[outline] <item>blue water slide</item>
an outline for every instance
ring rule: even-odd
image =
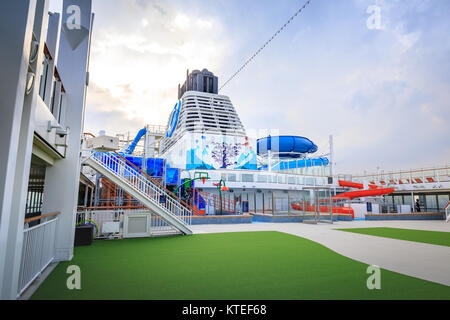
[[[140,140],[146,133],[146,128],[142,128],[138,133],[132,143],[125,149],[124,153],[127,154],[132,154],[137,144]]]
[[[305,153],[313,153],[317,152],[318,148],[312,141],[307,138],[299,136],[269,136],[257,140],[257,155],[266,155],[270,151],[277,153],[280,158],[299,158]]]

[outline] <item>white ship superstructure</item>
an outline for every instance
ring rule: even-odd
[[[161,140],[160,147],[161,156],[166,159],[169,166],[177,168],[190,170],[195,169],[257,169],[256,156],[256,150],[249,142],[244,128],[234,106],[229,97],[217,94],[217,77],[207,70],[199,71],[195,70],[187,76],[186,82],[179,89],[179,98],[170,116],[165,137]]]
[[[161,152],[163,154],[183,136],[187,133],[214,134],[225,135],[240,137],[245,137],[245,130],[233,105],[228,96],[195,91],[187,91],[176,104],[169,120],[167,133],[161,142]]]

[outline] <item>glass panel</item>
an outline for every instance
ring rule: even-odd
[[[403,204],[408,205],[412,205],[412,196],[410,195],[404,195],[403,198]]]
[[[296,183],[295,178],[296,177],[288,177],[288,183],[291,184],[295,184]]]
[[[386,196],[386,202],[389,204],[393,204],[393,196]]]
[[[314,184],[314,178],[313,178],[307,177],[309,178],[305,178],[305,184],[309,186],[313,186]]]
[[[426,201],[426,205],[427,211],[431,211],[429,210],[436,211],[437,209],[437,199],[436,195],[426,195],[425,197]]]
[[[253,182],[253,175],[251,174],[242,174],[242,182]]]
[[[39,94],[44,101],[45,98],[45,94],[47,77],[48,69],[48,63],[47,58],[44,57],[42,68],[42,72],[40,80],[40,85]]]
[[[56,111],[55,106],[55,94],[56,90],[55,90],[57,81],[53,81],[52,86],[52,91],[51,89],[52,94],[51,103],[51,112],[55,117],[56,119],[57,117],[54,112]]]
[[[443,210],[444,206],[446,205],[449,200],[450,195],[445,195],[446,194],[442,195],[438,195],[438,202],[439,210]]]
[[[236,174],[228,174],[228,181],[233,182],[237,181],[236,180]]]
[[[394,204],[397,204],[398,205],[403,203],[402,196],[400,195],[395,195],[394,198]]]
[[[265,175],[258,175],[257,177],[257,181],[260,182],[267,182],[267,176]]]
[[[59,107],[58,122],[59,123],[61,124],[61,119],[63,104],[63,94],[62,92],[60,96]]]

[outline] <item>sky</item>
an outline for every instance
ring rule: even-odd
[[[308,137],[319,146],[319,153],[328,153],[329,135],[333,135],[336,172],[341,173],[356,173],[438,166],[450,163],[450,18],[450,0],[311,0],[310,4],[234,79],[220,93],[229,96],[249,135],[262,136],[268,132]],[[90,64],[90,84],[87,95],[85,130],[95,133],[104,129],[109,136],[129,131],[133,135],[146,124],[166,124],[177,98],[177,86],[185,80],[186,70],[206,68],[219,76],[219,87],[304,4],[306,0],[166,0],[162,1],[140,0],[92,0],[95,15]],[[59,0],[52,0],[50,9],[57,9]]]

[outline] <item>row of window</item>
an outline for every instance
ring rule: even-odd
[[[272,175],[262,174],[244,173],[240,174],[232,173],[221,173],[221,179],[230,182],[247,182],[268,183],[287,184],[302,185],[313,186],[315,185],[322,186],[326,184],[326,178],[303,177],[299,177],[286,175]]]
[[[420,194],[415,196],[414,203],[416,202],[416,199],[419,199],[420,206],[422,211],[428,211],[432,212],[439,211],[444,211],[444,207],[450,199],[450,194]],[[413,205],[413,200],[412,195],[390,195],[385,197],[387,204],[404,205]]]
[[[42,73],[40,78],[39,95],[51,112],[60,125],[62,121],[64,94],[64,88],[61,81],[57,75],[57,71],[55,72],[56,68],[53,70],[52,58],[47,54],[44,55],[42,69]],[[51,78],[51,82],[49,81]]]

